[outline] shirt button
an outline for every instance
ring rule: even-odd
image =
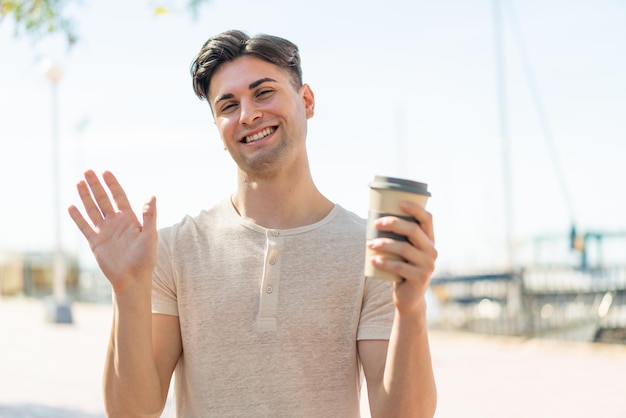
[[[266,293],[271,294],[273,292],[273,288],[270,286],[269,285],[266,289]]]
[[[280,232],[276,230],[272,230],[271,234],[276,237],[277,236],[281,235],[280,234]]]
[[[276,259],[274,258],[270,258],[269,262],[272,266],[273,265],[276,263]]]

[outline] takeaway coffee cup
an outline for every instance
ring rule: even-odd
[[[405,236],[375,229],[372,223],[378,218],[392,215],[413,222],[417,222],[414,218],[401,211],[400,204],[404,201],[409,201],[425,207],[428,199],[431,195],[427,189],[427,184],[405,179],[381,176],[375,176],[374,181],[370,183],[370,204],[368,216],[366,239],[370,240],[375,238],[384,237],[404,241],[409,241]],[[399,256],[387,253],[380,253],[366,248],[365,276],[369,278],[377,278],[392,281],[402,281],[402,278],[395,274],[375,268],[370,261],[373,256],[380,254],[389,259],[400,260]]]

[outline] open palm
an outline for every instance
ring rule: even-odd
[[[107,171],[103,173],[103,179],[111,193],[111,199],[96,174],[90,170],[85,173],[85,179],[77,184],[77,189],[91,224],[83,216],[76,206],[71,206],[67,209],[71,217],[87,240],[101,269],[110,282],[114,289],[122,289],[131,284],[149,285],[156,258],[157,235],[156,226],[156,200],[153,196],[146,204],[143,211],[143,223],[139,222],[129,203],[126,194],[113,174]]]

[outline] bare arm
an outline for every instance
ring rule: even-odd
[[[380,218],[375,224],[378,229],[397,233],[409,237],[409,243],[383,238],[370,241],[368,245],[378,251],[400,254],[407,262],[389,260],[383,257],[375,257],[372,261],[379,268],[397,273],[406,280],[394,284],[393,298],[396,310],[390,341],[359,341],[358,346],[359,354],[367,381],[370,406],[372,417],[432,417],[435,411],[437,398],[427,331],[425,293],[429,283],[437,253],[434,247],[434,240],[432,216],[421,207],[411,204],[405,204],[403,209],[418,220],[419,224],[412,223],[395,217]]]
[[[114,304],[114,317],[105,365],[103,385],[107,416],[116,417],[159,417],[165,405],[172,375],[182,350],[178,317],[169,315],[151,314],[149,305],[145,306],[138,300],[133,299],[132,303],[120,303],[119,299]]]
[[[111,194],[112,202],[94,171],[86,171],[85,180],[78,183],[77,188],[91,225],[74,205],[67,210],[87,240],[101,269],[112,285],[114,296],[114,315],[104,375],[104,391],[107,413],[111,416],[158,416],[164,407],[172,373],[181,352],[180,328],[177,317],[151,314],[151,290],[152,274],[156,260],[157,233],[156,228],[156,201],[153,196],[144,207],[142,224],[136,217],[122,188],[111,172],[104,172],[103,178]]]

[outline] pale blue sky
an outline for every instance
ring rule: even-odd
[[[313,175],[320,189],[335,201],[365,217],[369,182],[377,174],[403,176],[429,183],[433,196],[428,206],[435,216],[440,269],[500,267],[506,260],[502,157],[498,127],[492,2],[488,0],[408,1],[292,1],[212,0],[195,23],[183,12],[155,18],[151,13],[152,1],[85,1],[75,8],[80,41],[69,53],[58,37],[37,44],[13,37],[10,23],[0,25],[0,191],[0,250],[50,250],[53,244],[51,141],[51,87],[39,69],[39,60],[52,56],[65,71],[58,90],[62,157],[61,198],[63,208],[78,201],[73,187],[86,167],[116,172],[137,209],[152,193],[158,197],[159,226],[166,226],[219,201],[233,190],[236,171],[228,155],[223,151],[207,106],[193,95],[187,68],[206,38],[225,29],[240,28],[251,34],[265,32],[287,37],[300,45],[305,79],[316,94],[316,115],[309,123],[309,148]],[[621,194],[626,172],[626,3],[620,0],[577,1],[555,0],[504,1],[509,134],[512,146],[513,235],[517,243],[540,233],[568,233],[572,211],[580,230],[626,230],[626,200]],[[515,16],[530,60],[571,197],[569,208],[563,197],[533,105],[511,16]],[[87,247],[63,209],[63,243],[88,263],[92,262]]]

